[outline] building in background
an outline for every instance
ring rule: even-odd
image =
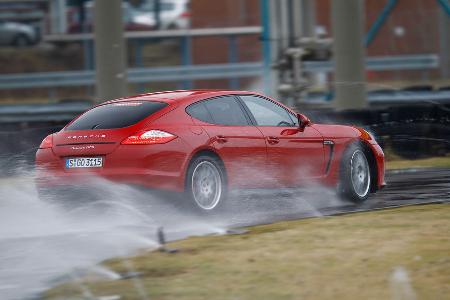
[[[442,19],[450,19],[450,17],[444,13],[436,0],[399,0],[391,13],[371,44],[367,48],[367,56],[382,56],[428,54],[441,54],[441,62],[446,60],[445,54],[450,52],[445,46],[450,36],[448,26],[441,26]],[[260,0],[224,0],[220,1],[200,0],[192,0],[192,28],[254,26],[260,26]],[[193,43],[193,59],[195,64],[212,63],[223,63],[229,61],[227,41],[221,38],[206,37],[196,39]],[[409,81],[438,79],[444,74],[448,74],[450,70],[444,70],[407,71],[403,70],[396,71],[368,72],[368,81],[381,81],[396,80]],[[240,38],[237,42],[238,46],[237,60],[261,60],[261,42],[258,35]],[[317,31],[323,36],[332,36],[330,8],[331,8],[331,0],[315,0],[315,7]],[[389,0],[365,0],[366,24],[366,33],[375,21]],[[218,81],[211,85],[218,87],[223,86],[223,81]],[[200,85],[206,84],[200,81]]]
[[[221,1],[199,0],[192,0],[191,4],[192,24],[192,28],[242,27],[247,26],[261,26],[260,11],[260,0],[225,0]],[[211,64],[226,63],[235,60],[235,62],[246,61],[261,61],[262,57],[262,46],[260,34],[243,36],[236,39],[237,50],[233,57],[230,57],[229,42],[225,37],[205,37],[193,39],[193,64]],[[223,80],[196,81],[195,85],[199,87],[222,88],[229,85]],[[241,81],[239,86],[243,88],[249,88],[254,84],[258,85],[258,78],[248,78]]]

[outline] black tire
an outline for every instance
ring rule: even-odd
[[[174,24],[176,23],[172,23],[166,28],[169,30],[175,30],[179,29],[178,25]]]
[[[13,42],[13,46],[21,48],[30,46],[32,44],[30,40],[26,35],[20,34],[14,38]]]
[[[358,142],[349,146],[344,153],[341,161],[340,174],[340,178],[338,186],[338,194],[344,199],[356,203],[361,203],[368,199],[371,191],[372,177],[371,166],[363,147]]]
[[[227,195],[227,187],[226,174],[222,163],[218,158],[207,155],[201,155],[194,158],[191,162],[187,171],[186,177],[185,200],[187,199],[188,204],[190,208],[199,213],[209,215],[222,210],[225,206]],[[206,172],[211,172],[210,176],[206,176]],[[208,195],[212,195],[209,201]]]

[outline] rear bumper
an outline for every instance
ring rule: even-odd
[[[103,180],[119,184],[128,184],[146,187],[153,189],[159,189],[182,192],[183,188],[179,185],[180,177],[176,176],[152,174],[147,173],[143,174],[130,173],[126,173],[122,171],[114,172],[90,173],[92,172],[78,172],[78,174],[71,174],[40,168],[35,179],[36,185],[40,188],[56,188],[68,186],[82,186],[95,185],[96,181],[100,182]]]
[[[138,185],[155,189],[160,189],[174,191],[184,191],[184,173],[185,166],[188,156],[182,141],[174,141],[168,144],[147,146],[135,145],[122,145],[115,149],[112,153],[101,155],[87,155],[90,157],[101,156],[105,159],[103,168],[81,169],[66,169],[65,164],[66,157],[57,156],[52,149],[39,149],[36,156],[36,183],[40,188],[64,186],[67,185],[83,185],[92,183],[97,178],[119,183]]]

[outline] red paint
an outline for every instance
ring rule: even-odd
[[[38,168],[38,183],[44,185],[65,184],[89,179],[91,173],[114,181],[144,185],[148,187],[179,191],[183,191],[186,171],[193,156],[201,151],[215,152],[223,162],[230,188],[246,188],[287,186],[293,187],[307,184],[313,179],[331,186],[336,185],[339,176],[340,160],[347,146],[356,141],[361,141],[367,145],[376,159],[378,176],[377,188],[384,186],[384,155],[377,143],[363,130],[350,126],[311,124],[302,130],[290,127],[236,126],[227,126],[208,124],[190,116],[185,111],[186,107],[195,102],[217,96],[232,94],[248,94],[250,92],[198,90],[145,94],[107,102],[128,101],[154,101],[167,102],[168,106],[134,125],[119,129],[101,129],[78,131],[63,130],[46,138],[36,155],[36,164]],[[104,160],[104,167],[86,170],[65,168],[65,157],[102,156]],[[170,134],[175,137],[150,142],[141,139],[141,133],[153,130],[162,131]],[[334,142],[332,159],[326,171],[331,149],[324,141]],[[131,137],[140,141],[135,144],[121,144]]]

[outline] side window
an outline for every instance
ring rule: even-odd
[[[215,98],[205,101],[204,102],[206,108],[212,117],[214,124],[222,125],[237,126],[245,126],[249,124],[245,116],[244,112],[234,96],[223,96],[221,97]]]
[[[279,126],[292,127],[296,126],[295,123],[289,115],[288,111],[282,107],[269,100],[257,96],[251,95],[242,95],[241,98],[248,108],[254,117],[256,121],[258,126]]]
[[[191,105],[186,108],[186,112],[191,116],[201,121],[208,123],[213,123],[213,122],[212,118],[205,105],[203,100],[202,102],[198,102]]]

